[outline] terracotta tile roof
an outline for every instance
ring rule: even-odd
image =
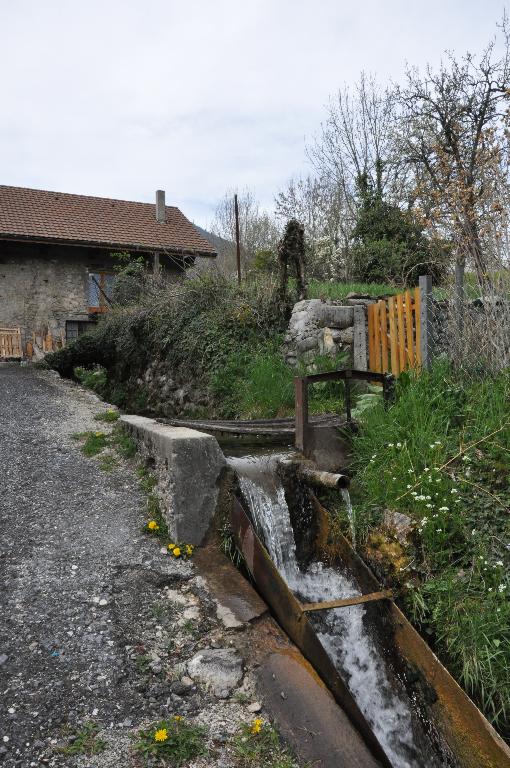
[[[155,204],[119,200],[0,185],[0,239],[32,240],[97,246],[130,250],[142,250],[192,254],[206,256],[216,256],[216,250],[196,229],[192,223],[175,206],[166,206],[166,223],[157,222]]]

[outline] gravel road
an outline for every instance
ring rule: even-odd
[[[129,748],[131,734],[141,725],[177,712],[204,719],[206,711],[221,721],[215,729],[221,734],[221,723],[237,724],[244,716],[237,703],[217,701],[189,681],[172,683],[168,665],[211,643],[216,626],[204,587],[191,564],[164,558],[156,541],[142,533],[145,501],[132,468],[122,466],[109,473],[102,471],[98,459],[84,457],[72,433],[99,429],[93,416],[107,408],[93,394],[48,372],[0,363],[0,506],[1,516],[0,575],[0,764],[7,766],[77,766],[81,768],[138,765]],[[58,750],[68,734],[90,719],[108,735],[108,749],[98,757],[66,757]],[[171,602],[177,595],[179,622],[161,608],[161,601]],[[194,628],[184,645],[178,634],[190,630],[185,618],[187,600]],[[216,648],[226,639],[218,633]]]

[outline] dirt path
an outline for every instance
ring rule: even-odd
[[[0,572],[0,762],[7,767],[36,765],[98,767],[138,765],[130,750],[131,736],[140,726],[176,713],[212,724],[220,744],[242,720],[250,719],[248,680],[237,691],[237,698],[214,695],[186,678],[186,662],[198,649],[229,645],[229,633],[216,618],[216,609],[193,565],[164,557],[157,542],[142,534],[145,501],[132,468],[120,468],[108,473],[101,470],[98,460],[84,457],[71,434],[101,428],[93,416],[106,408],[94,395],[45,372],[0,364],[0,501],[1,517]],[[97,757],[71,757],[55,750],[66,741],[67,725],[74,732],[89,719],[97,723],[109,747]],[[197,765],[230,765],[220,757]]]

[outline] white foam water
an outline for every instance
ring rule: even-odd
[[[414,742],[411,712],[405,691],[395,691],[395,683],[390,683],[385,662],[374,640],[362,622],[366,609],[360,605],[321,612],[312,619],[321,642],[343,678],[386,753],[394,768],[427,768],[438,763],[429,753],[423,762],[419,757]],[[302,572],[297,564],[295,539],[283,488],[276,471],[277,461],[284,456],[274,456],[244,457],[229,460],[238,475],[241,489],[250,508],[255,527],[263,539],[273,561],[290,588],[305,602],[316,602],[360,595],[360,591],[352,577],[315,562]]]

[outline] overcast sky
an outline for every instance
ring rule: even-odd
[[[308,170],[303,145],[319,128],[327,99],[343,82],[354,83],[362,69],[376,73],[381,81],[401,78],[407,61],[413,64],[438,63],[444,49],[479,51],[491,39],[506,4],[491,0],[215,0],[0,0],[0,183],[127,199],[152,201],[156,187],[166,189],[167,202],[179,205],[187,216],[203,226],[210,222],[214,208],[228,187],[250,187],[266,207],[291,176]]]

